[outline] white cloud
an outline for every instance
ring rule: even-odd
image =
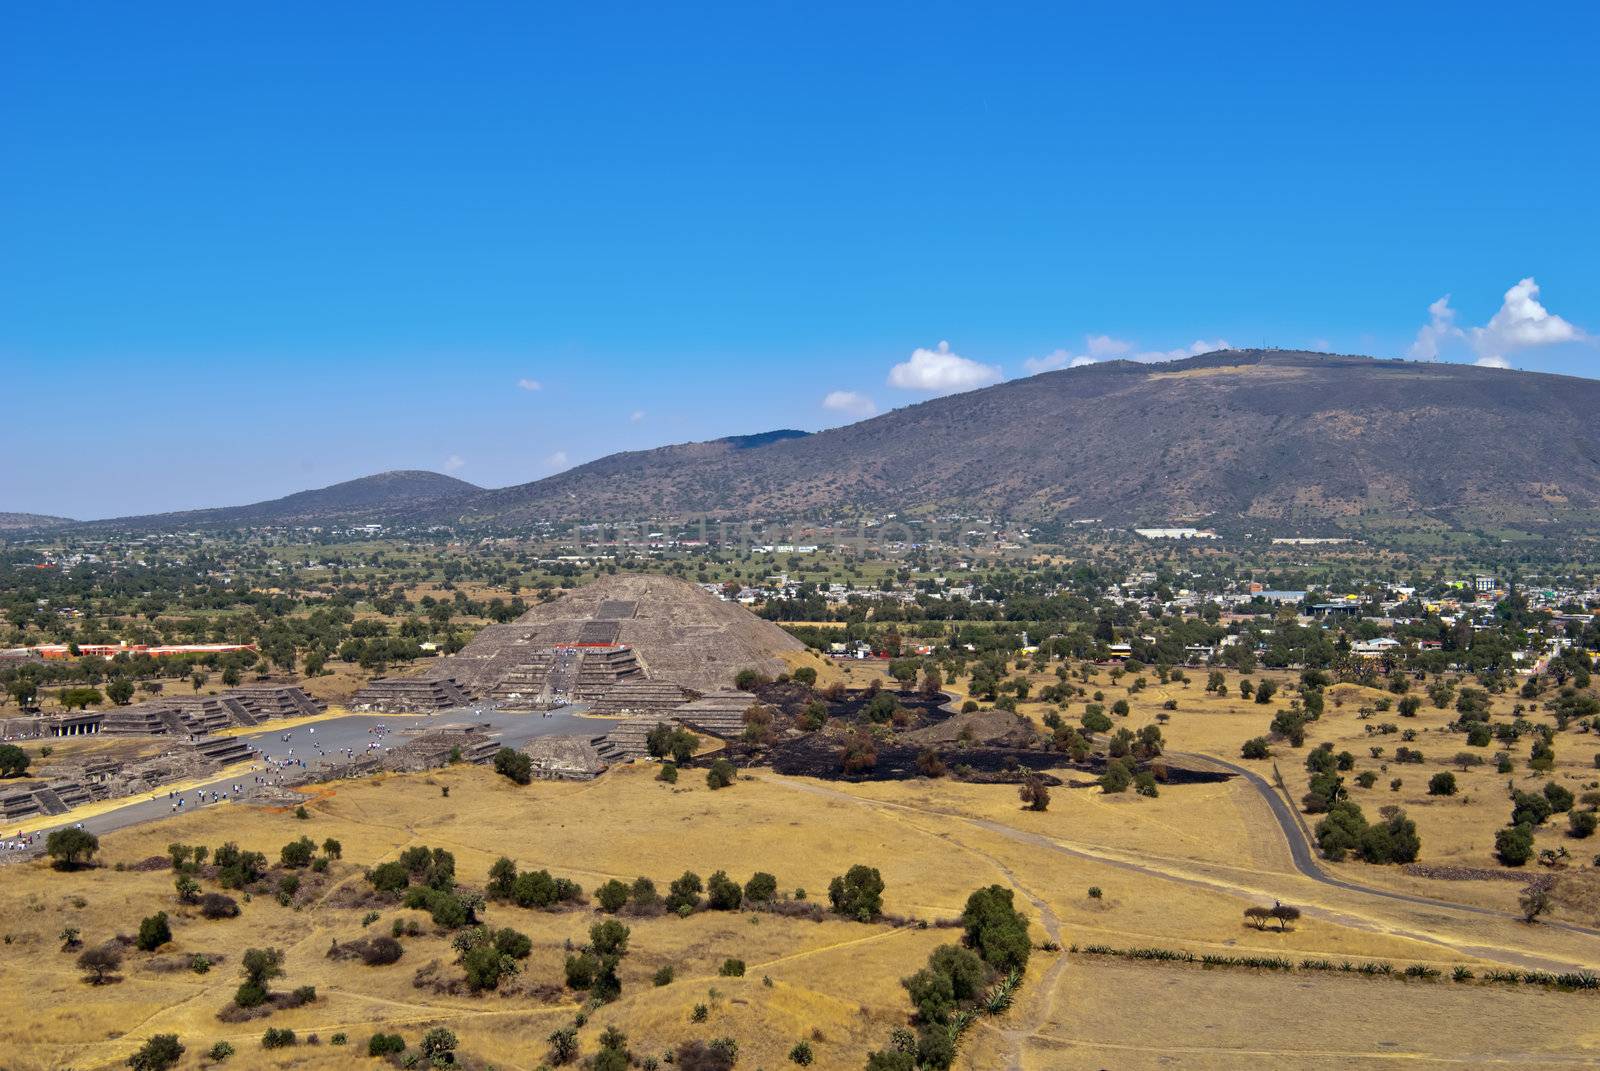
[[[518,380],[516,385],[524,391],[535,392],[542,390],[543,384],[538,380],[524,377]]]
[[[1134,347],[1132,343],[1101,334],[1086,336],[1086,345],[1088,356],[1094,360],[1122,357],[1132,351]]]
[[[1472,329],[1473,347],[1482,356],[1497,356],[1501,353],[1538,346],[1583,340],[1586,334],[1560,316],[1550,313],[1538,299],[1540,288],[1531,276],[1521,280],[1505,293],[1502,305],[1485,327]]]
[[[571,467],[566,450],[557,450],[545,459],[544,464],[547,469],[553,472],[559,472]]]
[[[1188,346],[1165,351],[1135,351],[1133,343],[1106,335],[1090,335],[1085,338],[1085,353],[1076,354],[1066,349],[1058,349],[1042,357],[1026,359],[1023,363],[1028,372],[1035,374],[1062,368],[1077,368],[1104,360],[1125,358],[1143,362],[1168,361],[1231,348],[1226,340],[1196,340]]]
[[[1454,323],[1455,312],[1450,306],[1450,295],[1446,294],[1429,305],[1430,322],[1420,329],[1408,352],[1409,358],[1421,360],[1436,360],[1443,345],[1452,339],[1462,337],[1463,333]]]
[[[1033,374],[1064,368],[1075,368],[1095,363],[1097,358],[1087,355],[1075,355],[1064,349],[1058,349],[1042,357],[1025,359],[1023,363],[1025,368]]]
[[[630,423],[638,423],[644,420],[646,414],[644,410],[634,410],[629,417]]]
[[[1180,347],[1164,351],[1144,351],[1133,354],[1132,359],[1146,363],[1172,361],[1217,351],[1233,349],[1232,345],[1225,339],[1208,340],[1197,339],[1187,347]]]
[[[1510,368],[1507,355],[1522,350],[1559,343],[1593,341],[1592,337],[1570,322],[1548,310],[1539,300],[1540,287],[1531,276],[1520,280],[1505,293],[1502,304],[1486,325],[1463,329],[1455,323],[1456,314],[1447,295],[1429,305],[1430,321],[1420,329],[1408,352],[1409,358],[1436,361],[1455,343],[1464,343],[1476,356],[1475,364],[1483,367]]]
[[[887,382],[893,387],[936,394],[947,394],[970,390],[999,382],[1003,377],[1000,367],[978,362],[951,352],[948,342],[942,340],[935,349],[917,348],[908,360],[892,367]]]
[[[857,418],[865,418],[876,414],[878,410],[875,402],[869,397],[857,392],[845,390],[836,390],[826,394],[821,405],[826,409]]]
[[[458,455],[453,454],[448,457],[443,466],[446,472],[454,472],[463,468],[466,463],[464,459]]]

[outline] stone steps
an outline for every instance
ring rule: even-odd
[[[38,801],[45,814],[52,816],[64,813],[70,809],[54,790],[47,786],[36,786],[33,790],[33,795]]]

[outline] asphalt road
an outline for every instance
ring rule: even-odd
[[[1520,915],[1463,903],[1436,899],[1384,889],[1349,881],[1331,875],[1323,868],[1301,829],[1296,814],[1280,792],[1257,773],[1234,763],[1207,755],[1188,755],[1171,753],[1173,759],[1192,759],[1217,765],[1241,777],[1265,799],[1288,843],[1295,868],[1304,876],[1325,885],[1420,906],[1447,909],[1501,919],[1520,919]],[[1545,919],[1541,925],[1600,938],[1600,929]]]

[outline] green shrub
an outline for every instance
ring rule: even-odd
[[[294,1046],[298,1040],[293,1030],[286,1028],[268,1028],[263,1035],[261,1044],[264,1049],[274,1049]]]
[[[141,921],[135,945],[141,951],[153,951],[173,939],[166,912],[160,912]]]
[[[185,1051],[184,1045],[180,1045],[177,1034],[157,1034],[148,1039],[126,1062],[133,1071],[167,1071],[178,1063]]]
[[[844,875],[833,878],[829,887],[829,898],[834,911],[842,915],[861,921],[870,921],[881,914],[884,883],[878,869],[856,863]]]
[[[366,1053],[374,1058],[404,1052],[406,1048],[406,1043],[400,1034],[388,1034],[379,1032],[373,1035],[369,1040]]]
[[[735,782],[737,775],[734,766],[726,759],[720,758],[714,761],[707,774],[707,784],[710,789],[715,790],[731,786]]]

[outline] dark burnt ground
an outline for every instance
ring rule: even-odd
[[[779,711],[784,717],[779,722],[785,726],[798,717],[811,701],[821,701],[827,706],[830,721],[855,723],[865,721],[863,711],[873,697],[866,689],[848,690],[840,698],[834,699],[792,680],[758,686],[753,693],[755,698]],[[941,706],[949,700],[943,694],[930,699],[917,692],[896,692],[892,693],[897,703],[909,716],[905,729],[915,729],[938,723],[952,715]]]
[[[877,761],[871,769],[845,773],[841,763],[842,739],[832,734],[814,733],[783,741],[764,752],[760,760],[779,774],[852,782],[903,780],[925,776],[917,762],[926,748],[883,742],[876,747]],[[1020,783],[1031,773],[1070,765],[1063,754],[1044,750],[980,746],[944,749],[939,752],[948,769],[945,776],[958,780],[1000,783]],[[1053,775],[1044,774],[1047,783],[1058,786],[1062,782]]]
[[[927,698],[916,692],[893,693],[902,712],[899,725],[874,722],[863,712],[874,696],[866,690],[853,690],[831,699],[798,682],[786,681],[759,686],[753,697],[777,711],[768,743],[755,744],[735,739],[719,755],[742,767],[765,766],[780,774],[852,782],[904,780],[928,776],[918,760],[929,751],[938,756],[944,777],[975,783],[1018,784],[1037,772],[1052,786],[1093,787],[1108,761],[1096,754],[1084,763],[1074,764],[1066,754],[1050,748],[1050,736],[1011,724],[1002,734],[985,739],[931,743],[904,740],[903,734],[940,724],[958,715],[945,708],[946,696]],[[1233,774],[1217,771],[1187,769],[1158,758],[1137,768],[1151,770],[1161,784],[1207,783],[1229,779]],[[856,730],[873,729],[875,737],[887,730],[886,738],[874,740],[875,761],[869,768],[847,771],[842,766],[846,741]],[[821,731],[806,732],[799,729],[799,716],[812,701],[823,701],[829,710],[828,724]],[[1058,770],[1068,781],[1043,771]]]

